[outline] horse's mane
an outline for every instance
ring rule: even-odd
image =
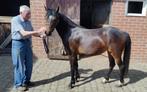
[[[59,16],[63,18],[63,20],[67,22],[69,25],[70,23],[70,26],[74,27],[79,26],[79,25],[75,23],[70,19],[66,16],[60,13],[59,12]]]

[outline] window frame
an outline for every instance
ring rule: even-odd
[[[126,6],[125,11],[125,15],[128,16],[146,16],[147,10],[147,0],[126,0],[126,4],[125,8]],[[139,2],[143,2],[143,4],[142,13],[138,14],[139,13],[128,13],[128,7],[129,1],[134,1],[135,3],[135,1]]]

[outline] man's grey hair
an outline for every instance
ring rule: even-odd
[[[19,12],[30,11],[30,8],[26,5],[21,5],[19,11]]]

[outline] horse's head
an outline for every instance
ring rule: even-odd
[[[45,6],[45,9],[47,13],[46,14],[49,25],[49,30],[47,31],[46,32],[47,37],[48,35],[52,35],[51,34],[54,30],[55,29],[57,24],[59,20],[59,12],[58,14],[59,10],[59,6],[56,10],[51,9],[47,9]]]

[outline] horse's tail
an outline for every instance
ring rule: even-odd
[[[131,39],[129,35],[128,34],[127,39],[125,45],[124,53],[123,58],[123,62],[125,67],[124,74],[125,72],[125,76],[128,72],[130,59],[131,51]]]

